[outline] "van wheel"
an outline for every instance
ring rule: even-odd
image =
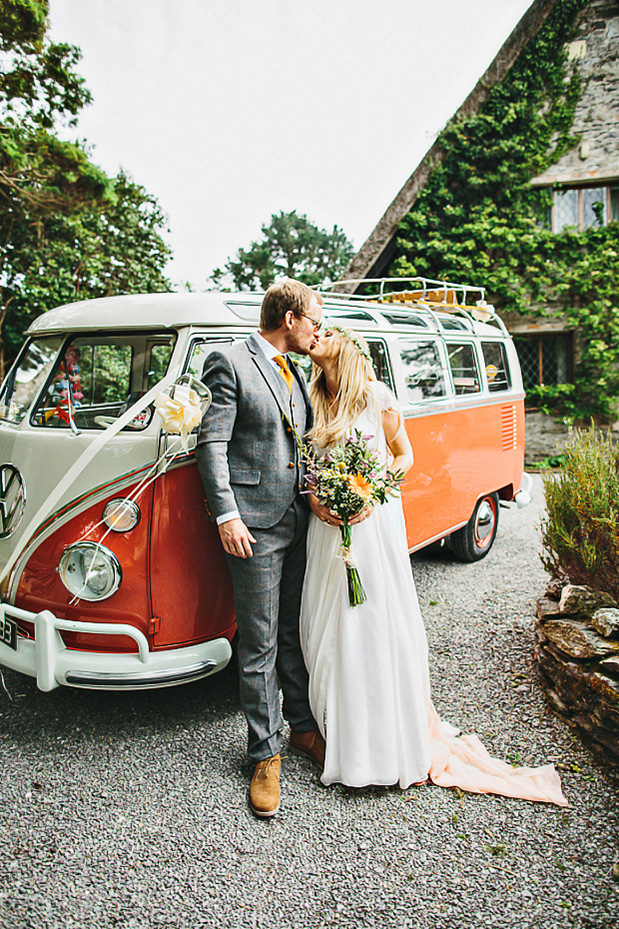
[[[480,499],[469,522],[450,536],[450,545],[456,557],[462,561],[471,562],[477,561],[485,557],[492,547],[497,533],[499,518],[499,499],[497,493],[492,493]]]

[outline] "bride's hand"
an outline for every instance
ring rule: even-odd
[[[351,526],[361,522],[368,518],[371,515],[373,508],[372,506],[366,506],[358,513],[348,521]]]
[[[308,499],[310,507],[317,517],[322,521],[333,526],[342,526],[342,519],[330,511],[327,507],[320,503],[315,495],[310,493],[308,495]]]

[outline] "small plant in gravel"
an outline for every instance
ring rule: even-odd
[[[607,592],[619,600],[619,489],[618,458],[609,437],[598,435],[592,427],[589,431],[572,430],[564,452],[562,465],[558,473],[544,476],[547,514],[542,522],[543,564],[553,577]]]

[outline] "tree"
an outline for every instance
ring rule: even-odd
[[[36,228],[24,222],[22,229],[24,236],[17,244],[6,270],[6,288],[13,296],[4,326],[4,341],[9,355],[14,354],[23,339],[23,332],[34,318],[52,307],[79,300],[127,293],[168,291],[171,285],[162,272],[170,252],[158,232],[165,220],[157,201],[122,172],[110,182],[113,198],[105,209],[83,210],[70,213],[52,212],[40,219]]]
[[[270,224],[261,226],[263,239],[251,243],[248,249],[239,249],[235,258],[229,258],[223,269],[215,269],[208,280],[217,288],[231,282],[240,290],[261,288],[265,289],[276,279],[283,277],[293,277],[310,285],[319,282],[334,282],[348,265],[354,253],[354,248],[341,229],[336,225],[330,233],[310,222],[305,215],[297,215],[296,211],[272,215]]]
[[[17,350],[24,330],[35,316],[60,303],[83,297],[170,288],[162,270],[170,252],[159,234],[166,222],[155,200],[123,173],[113,180],[93,163],[83,143],[60,140],[55,130],[74,126],[80,111],[92,98],[75,68],[80,58],[79,48],[46,40],[48,0],[0,0],[0,50],[3,56],[3,69],[0,73],[0,321],[2,336],[0,343],[0,368]]]

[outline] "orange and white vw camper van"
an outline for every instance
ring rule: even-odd
[[[258,323],[262,294],[205,293],[122,296],[75,303],[45,313],[29,327],[26,343],[0,389],[0,664],[33,677],[45,692],[60,685],[100,689],[139,689],[175,685],[211,674],[227,665],[236,629],[230,581],[216,527],[207,518],[195,456],[195,431],[186,442],[163,431],[153,400],[181,377],[199,378],[210,350],[248,336]],[[486,555],[495,540],[500,501],[514,501],[521,489],[524,455],[524,395],[517,357],[509,334],[480,292],[461,284],[379,281],[372,296],[352,297],[325,292],[324,317],[355,329],[368,339],[377,374],[398,395],[415,453],[415,465],[404,487],[403,499],[411,552],[447,537],[456,555],[471,562]]]

